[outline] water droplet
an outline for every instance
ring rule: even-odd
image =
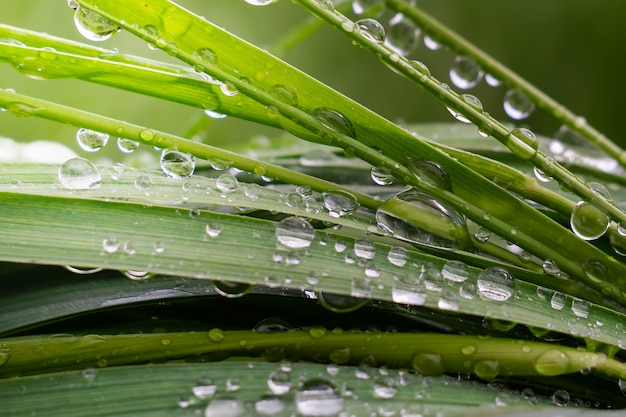
[[[561,271],[553,260],[549,259],[547,259],[543,262],[542,267],[543,271],[548,275],[557,277],[561,275]]]
[[[487,300],[502,302],[507,300],[515,293],[515,281],[505,269],[498,267],[487,267],[478,275],[477,284],[480,297]]]
[[[228,97],[232,97],[238,94],[238,90],[233,84],[228,82],[225,82],[220,84],[220,90],[224,95]]]
[[[398,385],[397,381],[390,377],[380,377],[375,380],[374,385],[373,393],[375,398],[382,399],[391,399],[395,397],[398,391]]]
[[[89,381],[93,381],[97,376],[97,371],[95,368],[91,368],[91,367],[83,370],[83,378]]]
[[[411,305],[422,305],[425,303],[427,295],[425,285],[419,276],[412,274],[406,275],[394,276],[394,283],[392,289],[392,300],[396,303]]]
[[[563,309],[565,305],[567,300],[567,296],[564,294],[560,292],[554,292],[551,299],[550,303],[552,308],[556,310],[561,310]]]
[[[392,264],[399,267],[404,267],[408,260],[408,256],[407,251],[404,247],[394,246],[389,249],[387,256],[388,261]]]
[[[169,149],[164,149],[161,154],[160,163],[161,168],[166,175],[171,178],[178,179],[186,178],[191,176],[195,169],[196,158],[192,155]]]
[[[285,403],[278,396],[266,395],[257,400],[254,405],[255,412],[260,416],[264,417],[267,416],[271,416],[282,415],[282,414],[286,407]]]
[[[457,120],[463,123],[471,123],[471,121],[463,114],[449,107],[446,107],[446,108],[451,115]]]
[[[417,46],[419,42],[420,30],[412,20],[407,18],[401,13],[397,13],[390,19],[388,27],[388,33],[386,39],[386,45],[391,49],[401,55],[406,56],[412,52]]]
[[[129,139],[122,138],[118,138],[117,143],[118,149],[124,153],[131,153],[136,150],[139,146],[139,142],[134,141]]]
[[[441,49],[443,45],[439,42],[430,36],[426,35],[425,35],[423,39],[424,44],[428,49],[433,50],[437,50]]]
[[[534,166],[533,171],[535,175],[535,176],[540,182],[544,182],[544,183],[552,181],[554,179],[550,176],[545,174],[545,172],[540,169]]]
[[[347,246],[346,242],[342,240],[337,240],[334,245],[334,248],[337,253],[342,253],[346,250]]]
[[[378,209],[376,213],[376,220],[379,227],[384,231],[401,240],[438,247],[453,248],[466,245],[468,235],[464,217],[438,201],[424,194],[412,189],[400,193],[384,202]]]
[[[572,311],[577,317],[586,318],[588,317],[590,309],[590,303],[585,300],[577,298],[573,298],[571,306]]]
[[[363,239],[359,239],[354,242],[354,252],[356,256],[360,258],[369,260],[375,258],[376,249],[373,241],[369,239],[365,238]]]
[[[370,171],[371,178],[375,184],[383,186],[390,185],[395,181],[395,179],[390,170],[384,167],[372,167]]]
[[[80,148],[87,152],[95,152],[106,145],[109,139],[109,135],[104,133],[98,132],[85,128],[81,128],[77,131],[76,138]]]
[[[344,364],[351,360],[351,353],[350,348],[342,348],[340,349],[336,349],[329,354],[329,359],[335,364]],[[338,372],[338,367],[337,370]]]
[[[204,417],[236,417],[243,416],[246,412],[246,408],[243,402],[237,399],[225,398],[216,398],[210,402],[205,410]]]
[[[464,282],[468,278],[470,273],[468,266],[464,263],[460,261],[456,260],[448,260],[443,267],[441,271],[442,276],[446,279],[451,281],[458,282]]]
[[[533,365],[536,372],[544,376],[554,376],[570,372],[570,365],[571,361],[568,355],[560,350],[554,349],[548,349],[540,354],[536,359]]]
[[[538,141],[535,134],[527,128],[516,128],[511,131],[507,138],[506,144],[515,155],[526,160],[533,158],[537,154],[538,146]]]
[[[141,130],[139,135],[141,139],[142,139],[149,142],[153,140],[155,138],[156,134],[152,129],[145,129]]]
[[[445,365],[443,360],[438,353],[420,352],[415,355],[412,360],[412,367],[419,373],[426,376],[437,376],[442,375],[445,371]]]
[[[89,160],[82,158],[72,158],[62,164],[58,172],[58,177],[63,187],[69,189],[78,190],[95,189],[101,187],[102,178],[100,173],[94,164]]]
[[[263,6],[278,2],[278,0],[245,0],[246,3],[256,6]]]
[[[74,17],[74,22],[79,33],[87,39],[91,41],[104,41],[110,38],[120,30],[117,24],[97,13],[78,5],[75,10]]]
[[[290,375],[286,372],[281,370],[276,370],[271,373],[267,379],[267,383],[268,387],[273,394],[278,396],[286,394],[291,390],[292,384]]]
[[[115,236],[111,236],[104,239],[103,238],[102,247],[103,245],[103,250],[108,253],[113,253],[117,252],[120,247],[120,243],[116,237]]]
[[[369,299],[336,294],[320,291],[317,295],[319,303],[328,310],[337,313],[346,313],[354,311],[369,303]]]
[[[224,333],[221,329],[217,328],[210,329],[207,335],[209,339],[210,340],[215,343],[219,343],[223,341],[226,337]]]
[[[81,275],[93,274],[101,271],[104,269],[101,267],[92,268],[88,267],[80,267],[68,265],[65,265],[64,268],[73,273]]]
[[[158,254],[159,254],[164,252],[166,248],[166,244],[165,243],[161,241],[157,241],[154,245],[154,252]]]
[[[482,69],[472,58],[465,56],[457,56],[454,61],[449,72],[450,79],[455,86],[461,89],[469,89],[474,87],[482,80],[484,73]]]
[[[146,190],[152,187],[152,180],[150,176],[151,175],[143,174],[138,176],[137,176],[134,183],[136,188]]]
[[[594,260],[590,260],[583,263],[582,267],[584,271],[588,278],[594,282],[599,283],[607,282],[608,278],[608,273],[607,269],[605,265],[599,261]]]
[[[205,226],[205,231],[208,236],[213,238],[218,236],[221,234],[222,230],[221,225],[218,223],[210,223]]]
[[[481,360],[474,364],[473,370],[476,375],[480,378],[486,381],[492,380],[497,377],[500,372],[500,365],[499,361],[495,360]]]
[[[421,180],[433,186],[446,190],[451,190],[452,187],[450,178],[445,168],[436,162],[428,160],[418,160],[410,162],[409,169]]]
[[[237,178],[233,175],[229,174],[222,174],[217,178],[216,183],[216,188],[224,194],[230,193],[235,191],[238,187],[238,182]]]
[[[356,138],[356,132],[352,123],[342,114],[334,110],[327,108],[316,108],[310,114],[317,119],[321,124],[327,128],[349,137]],[[334,159],[334,155],[331,154],[331,159]]]
[[[476,346],[474,345],[466,345],[461,348],[461,353],[466,356],[470,356],[474,354],[477,350]]]
[[[568,391],[561,389],[555,391],[551,397],[552,401],[556,406],[560,407],[564,407],[568,405],[570,401],[570,395]]]
[[[358,15],[361,15],[374,18],[378,18],[382,16],[385,11],[386,7],[384,0],[353,0],[352,5],[353,12]]]
[[[12,353],[10,349],[6,348],[2,348],[1,350],[0,348],[0,366],[2,366],[6,364],[9,360],[11,356]]]
[[[290,88],[284,85],[278,84],[270,87],[269,92],[273,97],[282,102],[290,106],[294,106],[297,105],[297,94]]]
[[[506,113],[511,119],[518,120],[526,119],[535,109],[535,105],[520,89],[513,89],[506,92],[504,99],[503,106]]]
[[[340,413],[344,407],[344,400],[338,393],[334,385],[322,378],[313,378],[303,382],[296,392],[295,401],[296,407],[299,414],[305,417],[323,417],[334,416]]]
[[[126,277],[132,280],[139,281],[147,280],[153,277],[155,275],[147,271],[133,270],[124,270],[123,272]]]
[[[215,289],[217,293],[227,298],[237,298],[241,297],[251,291],[254,287],[254,285],[246,283],[242,283],[227,281],[214,281],[213,284]]]
[[[598,208],[587,202],[581,201],[576,204],[570,218],[570,225],[573,232],[580,238],[584,240],[594,240],[604,235],[608,229],[610,222],[610,220],[608,216]]]
[[[340,190],[325,192],[323,196],[324,205],[328,211],[330,216],[337,218],[353,214],[359,205],[356,198],[350,193]]]
[[[502,83],[502,81],[494,76],[494,75],[487,73],[484,78],[487,84],[492,87],[497,87],[501,85]]]
[[[292,216],[284,219],[276,226],[275,235],[279,243],[287,247],[294,249],[304,249],[310,246],[315,236],[314,229],[308,221],[302,218]]]

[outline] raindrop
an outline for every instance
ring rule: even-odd
[[[356,132],[352,123],[342,114],[334,110],[327,108],[316,108],[311,113],[312,116],[316,118],[319,122],[327,128],[349,137],[356,138]],[[334,159],[334,155],[330,154],[331,160]]]
[[[368,17],[377,18],[381,17],[385,11],[386,7],[384,0],[353,0],[352,5],[353,12],[358,15],[363,15]]]
[[[561,310],[563,309],[565,305],[567,300],[567,296],[564,294],[560,292],[554,292],[554,293],[551,298],[550,303],[552,308],[556,310]]]
[[[506,144],[515,155],[526,160],[533,158],[537,154],[538,146],[538,141],[536,135],[528,129],[524,128],[516,128],[511,131],[507,138]]]
[[[241,389],[241,385],[238,379],[236,378],[231,378],[229,377],[226,382],[226,391],[231,392],[235,392],[240,390]]]
[[[229,298],[237,298],[241,297],[251,291],[254,287],[254,285],[246,283],[242,283],[227,281],[213,281],[214,287],[217,293],[224,297]]]
[[[542,267],[543,271],[548,275],[557,277],[561,275],[561,271],[554,261],[550,259],[547,259],[543,262]]]
[[[278,84],[270,87],[269,92],[273,97],[282,102],[290,106],[296,106],[298,99],[296,93],[290,88],[284,85]]]
[[[73,273],[81,275],[93,274],[101,271],[104,269],[101,267],[97,267],[93,268],[89,267],[82,267],[66,265],[65,264],[64,268]]]
[[[350,193],[340,190],[335,190],[323,194],[324,205],[328,211],[331,217],[337,218],[353,214],[359,205],[355,197]]]
[[[602,184],[597,182],[588,182],[587,184],[593,193],[599,197],[600,197],[611,202],[612,198],[610,194],[610,193],[606,187]]]
[[[424,194],[412,189],[400,193],[381,204],[376,213],[376,220],[379,227],[396,238],[407,241],[436,247],[453,248],[466,245],[468,236],[464,217],[438,201]]]
[[[267,383],[268,387],[273,394],[278,396],[286,394],[291,390],[292,384],[290,374],[281,370],[276,370],[271,373],[267,379]]]
[[[402,56],[406,56],[412,52],[417,46],[419,42],[420,30],[412,20],[407,18],[401,13],[397,13],[389,20],[388,33],[385,42],[388,47]]]
[[[570,372],[570,365],[571,361],[568,355],[565,353],[556,349],[548,349],[540,354],[536,359],[533,366],[540,375],[549,376],[554,376]]]
[[[552,177],[548,175],[542,170],[536,167],[533,168],[533,169],[535,176],[540,182],[544,182],[544,183],[552,181],[553,179]]]
[[[359,239],[354,242],[354,252],[357,257],[364,259],[370,260],[375,257],[376,249],[373,241],[369,239],[365,238],[363,239]]]
[[[0,350],[0,366],[2,366],[6,364],[9,360],[11,356],[12,353],[10,349],[3,348],[1,349]]]
[[[193,54],[194,59],[197,63],[194,69],[198,72],[202,72],[205,70],[205,66],[209,65],[213,65],[217,64],[218,60],[216,53],[212,49],[208,48],[198,48]]]
[[[462,282],[466,281],[469,276],[469,270],[468,266],[464,263],[460,261],[456,260],[448,260],[443,267],[441,271],[442,277],[450,281],[458,282]]]
[[[102,178],[100,173],[94,164],[89,160],[82,158],[72,158],[63,163],[59,169],[58,173],[58,177],[63,187],[69,189],[78,190],[95,189],[101,187]]]
[[[473,369],[474,373],[480,378],[486,381],[492,380],[499,375],[500,371],[500,365],[499,361],[495,360],[482,360],[475,363]]]
[[[106,237],[102,242],[103,250],[108,253],[113,253],[117,252],[120,247],[120,243],[116,237],[112,236],[108,237]]]
[[[205,109],[204,112],[207,116],[213,119],[222,119],[227,117],[227,115],[222,113],[217,112],[213,110],[207,109]]]
[[[154,252],[158,254],[162,253],[164,252],[166,248],[166,244],[163,242],[161,241],[157,241],[159,242],[155,242],[154,247]]]
[[[344,407],[344,400],[338,393],[336,389],[330,382],[320,378],[313,378],[303,382],[296,392],[295,401],[296,407],[299,414],[305,417],[323,417],[334,416],[340,413]]]
[[[315,236],[314,229],[308,221],[302,218],[292,216],[284,219],[276,226],[275,233],[276,238],[280,244],[293,249],[304,249],[310,246]]]
[[[221,329],[217,328],[213,328],[207,333],[208,339],[215,343],[219,343],[223,341],[226,337],[224,333]]]
[[[195,397],[199,399],[205,399],[211,397],[215,394],[217,388],[215,384],[213,383],[211,379],[205,378],[199,378],[196,383],[192,389],[192,392]]]
[[[375,380],[374,385],[373,393],[375,398],[382,399],[390,399],[394,398],[398,391],[398,384],[393,378],[389,377],[380,377]]]
[[[497,87],[501,85],[502,83],[503,82],[491,74],[487,73],[484,78],[487,84],[492,87]]]
[[[132,280],[139,281],[147,280],[153,277],[155,275],[147,271],[133,270],[124,270],[123,273],[126,277]]]
[[[375,184],[383,186],[390,185],[395,181],[395,179],[390,170],[384,167],[372,167],[370,171],[371,178]]]
[[[228,97],[232,97],[238,94],[238,90],[233,84],[228,82],[225,82],[220,84],[220,89],[223,94]]]
[[[238,187],[238,182],[237,178],[233,175],[229,174],[222,174],[217,178],[216,183],[216,188],[224,194],[230,193],[235,191]]]
[[[138,176],[137,176],[134,183],[136,188],[145,190],[151,188],[152,186],[152,180],[150,176],[151,175],[147,175],[143,174]]]
[[[243,402],[237,399],[223,398],[219,398],[217,399],[213,399],[208,405],[203,416],[208,417],[238,417],[244,415],[246,412],[246,408]]]
[[[370,18],[366,18],[357,21],[356,23],[358,32],[365,38],[369,40],[374,42],[381,43],[385,41],[385,30],[381,23],[374,19]]]
[[[585,300],[577,298],[573,298],[571,306],[572,311],[577,317],[586,318],[588,317],[590,309],[590,303]]]
[[[160,163],[161,168],[166,175],[171,178],[180,179],[190,177],[193,173],[195,169],[196,158],[192,155],[169,149],[164,149],[161,154]]]
[[[221,234],[222,230],[221,225],[218,223],[210,223],[205,226],[205,231],[208,236],[213,238],[218,236]]]
[[[437,376],[442,375],[445,371],[445,365],[443,360],[438,353],[420,352],[415,355],[412,360],[412,367],[419,373],[426,376]]]
[[[443,45],[439,42],[430,36],[426,35],[425,35],[423,39],[424,45],[429,49],[434,51],[437,50],[441,49]]]
[[[329,354],[329,359],[335,364],[344,364],[348,362],[351,358],[351,353],[350,348],[343,348],[339,349],[336,349]],[[337,372],[339,368],[337,366]]]
[[[284,332],[292,330],[294,327],[284,320],[276,317],[269,317],[262,320],[254,326],[253,331],[259,333],[263,333]]]
[[[245,0],[245,2],[251,5],[258,6],[263,6],[278,2],[278,0]]]
[[[498,267],[487,267],[479,275],[477,281],[478,292],[481,298],[488,300],[500,302],[508,300],[515,293],[515,281],[505,269]]]
[[[610,222],[610,220],[608,216],[598,208],[588,202],[580,201],[576,205],[572,212],[570,219],[570,225],[573,232],[580,238],[584,240],[594,240],[604,235],[608,229]]]
[[[518,120],[526,119],[535,109],[535,105],[520,89],[513,89],[506,92],[504,99],[503,106],[506,113],[511,119]]]
[[[461,89],[469,89],[474,87],[482,80],[484,73],[482,69],[472,58],[465,56],[457,56],[454,61],[449,72],[450,79],[455,86]]]
[[[394,246],[389,249],[387,256],[388,261],[392,264],[399,267],[404,267],[408,260],[408,256],[407,251],[405,248],[398,246]]]
[[[446,107],[446,108],[451,115],[457,120],[463,123],[471,123],[471,122],[466,116],[459,112],[449,107]]]
[[[124,153],[131,153],[136,150],[139,146],[139,142],[133,141],[129,139],[122,138],[118,138],[117,143],[118,149]]]
[[[421,280],[419,276],[411,274],[394,277],[394,283],[392,289],[392,300],[396,303],[411,305],[424,305],[427,296],[425,284]]]
[[[282,414],[286,407],[285,403],[281,400],[278,396],[266,395],[257,400],[254,405],[255,412],[259,415],[264,417],[267,416],[273,416]]]
[[[354,297],[320,291],[317,295],[319,303],[328,310],[337,313],[346,313],[354,311],[366,305],[370,301],[366,298]]]
[[[446,190],[451,190],[452,186],[450,178],[445,168],[436,162],[428,160],[417,160],[410,163],[409,168],[419,179],[433,186]]]
[[[83,378],[89,381],[93,381],[97,376],[97,371],[95,368],[91,368],[91,367],[83,370]]]
[[[112,21],[99,14],[78,5],[75,10],[74,17],[74,22],[79,33],[87,39],[93,41],[104,41],[110,38],[121,29]]]
[[[109,139],[109,135],[104,133],[98,132],[85,128],[81,128],[77,131],[76,138],[80,148],[87,152],[95,152],[106,145]]]
[[[557,406],[560,407],[564,407],[568,405],[570,401],[570,395],[566,390],[560,389],[554,392],[551,398],[553,403]]]

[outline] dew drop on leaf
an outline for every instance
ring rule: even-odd
[[[246,408],[244,404],[241,400],[230,398],[216,398],[211,400],[205,410],[204,417],[238,417],[243,416],[246,412]]]
[[[278,0],[245,0],[245,2],[251,5],[258,6],[263,6],[278,2]]]
[[[475,363],[473,368],[473,372],[480,378],[486,381],[492,380],[499,375],[500,371],[500,364],[498,360],[482,360]]]
[[[109,134],[99,132],[84,128],[80,128],[77,132],[76,137],[78,143],[81,148],[82,149],[87,152],[95,152],[106,145],[109,139]]]
[[[273,395],[266,395],[257,400],[254,404],[254,409],[257,415],[265,417],[266,416],[277,416],[282,415],[286,407],[285,403],[280,397]]]
[[[430,36],[426,35],[425,35],[423,39],[424,46],[425,45],[429,50],[433,50],[433,51],[441,49],[443,45],[439,42]]]
[[[527,160],[532,158],[537,154],[538,146],[538,141],[535,134],[527,128],[516,128],[511,131],[507,138],[506,146],[507,145],[513,154],[521,158]]]
[[[327,128],[349,137],[356,138],[356,132],[352,123],[342,114],[335,110],[327,108],[316,108],[311,113],[312,116],[316,118],[319,122]],[[331,159],[334,159],[334,155],[330,154]]]
[[[585,300],[577,298],[572,299],[571,309],[575,316],[583,318],[587,318],[589,314],[590,308],[590,303]]]
[[[356,256],[360,258],[369,260],[375,258],[376,249],[373,241],[364,237],[363,239],[359,239],[354,242],[354,252]]]
[[[131,153],[136,150],[139,146],[139,142],[134,141],[129,139],[122,138],[118,138],[117,143],[118,148],[121,152],[126,153]]]
[[[399,275],[394,277],[394,283],[392,287],[392,300],[396,303],[411,305],[422,305],[425,303],[427,295],[426,288],[424,283],[419,276],[410,273],[406,275]]]
[[[280,221],[275,230],[275,236],[279,243],[287,247],[294,249],[304,249],[310,246],[315,236],[314,229],[309,222],[305,219],[293,216],[291,216]]]
[[[120,30],[117,24],[97,13],[78,5],[75,10],[74,15],[74,22],[79,33],[87,39],[93,41],[104,41],[110,38]]]
[[[442,375],[445,371],[445,365],[443,360],[438,353],[423,352],[419,352],[413,357],[412,362],[412,367],[418,372],[423,375],[428,376],[437,376]]]
[[[571,359],[563,352],[556,349],[548,349],[540,354],[536,359],[533,365],[536,372],[544,376],[554,376],[570,372],[570,367]]]
[[[394,51],[403,56],[410,54],[418,45],[421,31],[412,20],[407,18],[401,13],[397,13],[390,19],[388,27],[388,33],[385,41],[387,46]]]
[[[608,229],[610,222],[610,220],[608,216],[598,208],[588,202],[580,201],[576,205],[572,212],[570,219],[570,225],[573,232],[580,238],[584,240],[594,240],[604,235]]]
[[[107,253],[113,253],[117,252],[120,247],[120,243],[118,239],[114,236],[110,236],[105,238],[104,238],[102,242],[103,250]]]
[[[229,298],[237,298],[241,297],[251,291],[254,287],[254,285],[246,283],[233,282],[229,281],[214,281],[213,284],[216,292],[224,297]]]
[[[144,190],[150,189],[152,186],[152,178],[147,174],[143,174],[138,176],[137,176],[134,183],[135,184],[135,188],[139,189]]]
[[[387,258],[390,263],[398,267],[404,267],[408,261],[408,257],[407,250],[403,247],[395,246],[390,248],[387,254]]]
[[[295,403],[298,414],[304,417],[325,417],[334,416],[340,413],[344,408],[344,400],[338,393],[336,388],[327,380],[320,378],[311,378],[303,382],[299,387],[295,396]]]
[[[469,89],[474,87],[482,80],[484,73],[482,69],[472,58],[465,56],[457,56],[452,65],[449,72],[450,79],[455,86],[461,89]]]
[[[535,110],[535,105],[530,98],[528,98],[520,89],[513,89],[506,92],[504,98],[503,106],[506,113],[511,119],[518,120],[526,119]]]
[[[238,180],[234,175],[230,174],[222,174],[217,178],[216,182],[216,186],[218,190],[225,194],[231,193],[237,190],[238,186]]]
[[[505,269],[498,267],[487,267],[478,275],[477,284],[478,292],[481,298],[493,301],[502,302],[507,300],[512,297],[515,291],[515,281],[509,273]]]
[[[365,38],[369,40],[374,42],[381,43],[385,41],[386,34],[384,28],[380,22],[375,19],[371,18],[366,18],[357,21],[356,23],[358,32]]]
[[[290,374],[282,370],[276,370],[271,373],[268,377],[267,381],[267,385],[271,392],[275,395],[279,396],[287,394],[291,390],[292,384]]]
[[[346,313],[354,311],[369,303],[369,299],[366,298],[354,297],[320,291],[317,295],[319,303],[328,310],[337,313]]]
[[[396,180],[390,170],[384,167],[372,167],[370,171],[371,178],[374,183],[381,186],[390,185]]]
[[[359,205],[356,198],[350,193],[340,190],[325,192],[323,196],[324,205],[328,211],[328,214],[332,217],[337,218],[353,214]]]
[[[95,189],[101,186],[102,178],[100,173],[95,165],[89,160],[82,158],[71,158],[60,166],[58,173],[58,177],[63,187],[68,189],[79,190]]]
[[[186,178],[191,176],[195,169],[196,158],[192,155],[169,149],[163,149],[160,160],[160,165],[162,170],[168,177],[178,179]]]
[[[451,281],[458,282],[462,282],[466,281],[469,276],[469,270],[468,266],[464,263],[460,261],[456,260],[448,260],[443,267],[441,272],[444,279]]]
[[[218,236],[221,234],[222,230],[221,225],[218,223],[213,222],[208,224],[205,227],[205,231],[208,236],[213,238]]]
[[[551,307],[555,310],[562,310],[565,306],[567,300],[567,296],[564,294],[560,292],[554,292],[554,293],[551,298],[550,303]]]
[[[409,170],[413,172],[419,179],[433,186],[446,190],[452,190],[452,184],[449,176],[445,168],[438,163],[430,160],[414,160],[409,165]]]

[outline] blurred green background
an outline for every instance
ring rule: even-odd
[[[626,40],[626,2],[615,0],[597,0],[593,2],[578,0],[559,1],[529,0],[524,1],[486,0],[478,1],[418,0],[419,6],[492,55],[573,111],[583,116],[596,128],[624,147],[626,140],[617,121],[621,119],[626,86],[622,57]],[[338,33],[326,26],[283,57],[287,61],[392,120],[412,123],[453,120],[445,108],[435,100],[392,72]],[[27,79],[5,63],[0,63],[0,88],[13,88],[20,92],[182,135],[204,115],[201,110],[70,79],[43,81]],[[264,7],[250,6],[242,0],[179,0],[180,4],[260,47],[270,47],[287,32],[303,22],[309,16],[302,8],[288,0]],[[18,2],[0,0],[3,4],[0,22],[84,42],[74,27],[72,13],[63,0],[29,0]],[[0,115],[0,135],[26,141],[45,138],[66,142],[80,154],[74,138],[75,128],[32,118],[20,120],[3,111]],[[231,144],[235,141],[244,141],[258,134],[271,133],[270,129],[226,117],[209,125],[208,141],[213,144]],[[423,61],[440,80],[449,83],[448,70],[455,56],[446,50],[430,51],[422,44],[408,57]],[[107,48],[117,48],[122,52],[171,61],[165,53],[149,50],[144,42],[123,31],[110,40],[96,45]],[[469,92],[480,98],[486,110],[496,117],[506,120],[502,108],[503,89],[490,87],[483,83]],[[558,127],[558,123],[538,111],[524,122],[537,133],[551,135]],[[106,152],[111,158],[122,157],[111,142]],[[392,14],[388,13],[380,21],[386,24]]]

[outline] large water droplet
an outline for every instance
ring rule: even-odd
[[[500,365],[499,361],[495,360],[481,360],[474,364],[473,370],[476,375],[480,378],[486,381],[492,380],[497,377],[500,372]]]
[[[455,86],[461,89],[469,89],[474,87],[482,80],[484,73],[482,69],[472,58],[465,56],[457,56],[449,72],[450,79]]]
[[[276,226],[275,233],[276,238],[280,244],[293,249],[304,249],[310,246],[315,236],[314,229],[309,222],[305,219],[293,216],[284,219]]]
[[[213,284],[215,289],[217,293],[227,298],[237,298],[241,297],[254,289],[254,285],[246,283],[242,283],[227,281],[214,281]]]
[[[340,413],[344,407],[344,400],[338,393],[336,389],[330,382],[320,378],[312,378],[302,383],[296,393],[295,402],[298,413],[305,417],[323,417],[334,416]]]
[[[562,293],[557,291],[552,296],[550,302],[551,307],[556,310],[561,310],[565,307],[567,299],[566,295]]]
[[[502,302],[508,300],[515,293],[515,281],[509,273],[505,269],[498,267],[487,267],[478,275],[477,284],[480,297],[487,300]]]
[[[230,193],[235,191],[238,187],[238,180],[234,175],[226,173],[219,176],[216,181],[216,188],[224,194]]]
[[[76,137],[78,143],[81,148],[82,149],[87,152],[93,152],[97,151],[101,148],[106,145],[109,139],[109,134],[99,132],[84,128],[80,128],[77,132]]]
[[[371,41],[380,43],[384,42],[386,34],[384,28],[381,23],[374,19],[370,18],[367,18],[356,21],[357,29],[362,36]]]
[[[316,118],[319,122],[327,128],[349,137],[356,138],[356,132],[352,123],[342,114],[336,111],[328,108],[317,108],[312,111],[311,115]]]
[[[386,39],[386,45],[391,49],[403,56],[406,56],[412,52],[417,46],[419,42],[420,30],[412,20],[407,18],[401,13],[397,13],[389,20],[388,33]]]
[[[581,201],[576,204],[570,218],[570,225],[574,233],[580,238],[584,240],[594,240],[604,235],[608,229],[610,222],[610,220],[608,216],[598,208],[587,202]]]
[[[160,163],[161,168],[166,175],[171,178],[180,179],[190,177],[194,172],[195,168],[196,158],[192,155],[169,149],[164,149],[161,154]]]
[[[513,89],[506,92],[504,99],[503,106],[506,113],[509,117],[515,120],[522,120],[527,118],[535,110],[535,105],[520,89]]]
[[[445,168],[436,162],[428,160],[418,160],[410,162],[409,169],[421,180],[433,186],[446,190],[451,190],[452,187],[450,178]]]
[[[572,311],[577,317],[586,318],[588,317],[591,305],[587,300],[576,298],[572,300],[571,307]]]
[[[386,5],[384,0],[353,0],[352,4],[352,8],[355,14],[362,15],[366,17],[377,18],[381,17],[385,11]]]
[[[536,135],[528,129],[524,128],[517,128],[512,130],[508,136],[506,144],[515,155],[526,160],[533,158],[537,154],[538,146],[538,141]]]
[[[74,22],[79,33],[87,39],[93,41],[104,41],[110,38],[121,29],[117,25],[117,24],[99,14],[84,8],[80,5],[76,7],[74,15]]]
[[[438,247],[453,248],[467,245],[468,234],[464,217],[433,198],[413,190],[408,190],[393,197],[384,202],[378,209],[376,213],[376,219],[379,227],[384,231],[401,240]]]
[[[555,349],[549,349],[539,355],[534,363],[534,367],[535,371],[544,376],[554,376],[566,373],[569,373],[571,360],[567,354],[559,350]]]
[[[82,158],[72,158],[62,164],[58,172],[58,177],[63,187],[65,188],[77,190],[94,189],[101,186],[102,178],[100,173],[94,164],[89,160]]]
[[[317,295],[319,303],[328,310],[337,313],[346,313],[354,311],[369,303],[369,299],[365,298],[353,297],[344,295],[336,294],[320,291]]]
[[[330,216],[337,218],[353,214],[359,205],[356,198],[350,193],[340,190],[330,191],[323,194],[324,205],[328,211]]]
[[[282,84],[278,84],[270,87],[269,92],[273,97],[282,102],[290,106],[295,106],[298,100],[297,95],[292,89]]]
[[[373,393],[375,398],[382,399],[390,399],[394,398],[398,391],[398,384],[396,380],[390,377],[380,377],[375,380]]]

